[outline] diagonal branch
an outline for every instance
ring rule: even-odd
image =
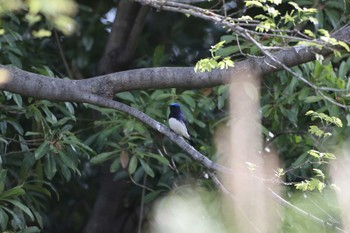
[[[101,106],[118,110],[128,114],[136,118],[158,132],[166,136],[173,142],[176,144],[187,153],[194,159],[210,170],[215,170],[219,172],[228,173],[232,173],[232,170],[228,168],[214,162],[209,159],[203,155],[185,141],[185,139],[172,131],[167,127],[140,111],[125,104],[103,97],[81,93],[81,99],[83,102]]]

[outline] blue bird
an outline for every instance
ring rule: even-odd
[[[191,136],[188,130],[188,127],[186,119],[184,115],[181,110],[180,105],[177,103],[173,103],[169,105],[170,107],[170,112],[168,120],[170,128],[176,133],[188,139],[191,145],[194,145],[193,141],[191,140]]]

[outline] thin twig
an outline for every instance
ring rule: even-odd
[[[142,184],[138,183],[134,180],[130,174],[129,173],[129,177],[133,184],[137,185],[138,186],[143,189],[147,189],[147,190],[152,192],[156,190],[154,190]]]
[[[226,195],[227,195],[234,200],[238,199],[225,187],[213,172],[208,172],[210,177],[211,177],[216,186]],[[246,214],[246,213],[238,204],[236,207],[239,211],[241,214],[246,220],[253,228],[256,232],[261,232],[261,231],[251,220]]]
[[[282,197],[270,188],[267,188],[268,193],[269,193],[273,200],[277,201],[280,204],[285,207],[292,209],[300,214],[301,214],[316,222],[329,227],[334,228],[340,231],[341,232],[346,232],[345,230],[335,225],[338,222],[331,220],[334,218],[330,218],[331,222],[323,220],[308,212],[307,212],[300,208],[294,205]],[[233,199],[237,199],[236,198],[232,192],[227,189],[221,182],[213,172],[208,172],[215,185],[226,195]]]
[[[281,37],[285,39],[294,39],[298,41],[305,41],[315,43],[327,48],[328,44],[322,41],[318,40],[309,40],[302,37],[296,37],[280,34],[284,31],[279,29],[275,31],[281,35],[277,34],[263,33],[250,30],[244,28],[235,23],[239,20],[219,15],[206,9],[185,4],[169,1],[147,0],[135,0],[141,3],[149,5],[158,9],[162,9],[181,13],[190,15],[221,24],[223,26],[233,31],[238,35],[252,42],[260,49],[263,54],[284,69],[316,91],[347,92],[350,90],[341,90],[336,88],[322,87],[317,86],[300,75],[292,70],[283,63],[276,59],[271,53],[267,51],[265,47],[255,40],[251,35],[257,35],[274,36]],[[340,107],[345,108],[349,108],[349,106],[347,105],[340,104],[328,97],[325,97],[326,100],[335,104]],[[298,32],[299,36],[302,33]],[[324,94],[320,92],[321,96]],[[241,22],[245,20],[240,20]],[[275,66],[270,64],[268,65]],[[287,32],[291,32],[290,30]]]
[[[275,200],[279,202],[282,205],[289,208],[294,210],[300,214],[301,214],[316,222],[325,226],[326,226],[337,229],[338,231],[346,233],[347,232],[343,229],[337,226],[335,226],[331,223],[321,219],[310,213],[305,211],[302,209],[294,205],[283,198],[275,192],[270,188],[268,188],[268,190],[274,199]]]
[[[146,189],[144,188],[142,188],[141,198],[140,211],[138,222],[138,233],[141,233],[143,217],[144,212],[144,208],[145,202],[144,204],[145,193]],[[145,175],[144,173],[143,186],[145,186],[146,188],[147,177],[146,173]]]
[[[333,99],[325,95],[322,91],[318,91],[319,94],[328,101],[332,103],[333,104],[346,109],[346,108],[350,108],[350,105],[347,105],[341,104],[337,102]]]
[[[56,38],[56,43],[58,47],[59,51],[59,53],[63,62],[67,73],[69,78],[72,79],[73,77],[73,76],[69,68],[67,61],[65,57],[64,52],[62,48],[61,43],[59,39],[59,36],[56,30],[54,30],[55,40]]]

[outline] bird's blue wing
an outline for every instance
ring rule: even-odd
[[[188,125],[185,117],[183,113],[181,112],[179,115],[180,120],[184,123],[188,131]]]
[[[185,117],[183,113],[181,112],[179,116],[181,120],[185,125],[188,133],[191,137],[193,136],[190,131],[189,131],[187,122]]]

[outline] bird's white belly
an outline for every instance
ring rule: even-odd
[[[169,121],[169,125],[172,130],[178,134],[179,134],[185,137],[186,138],[190,138],[190,135],[189,135],[185,124],[184,123],[179,121],[174,118],[170,118]]]

